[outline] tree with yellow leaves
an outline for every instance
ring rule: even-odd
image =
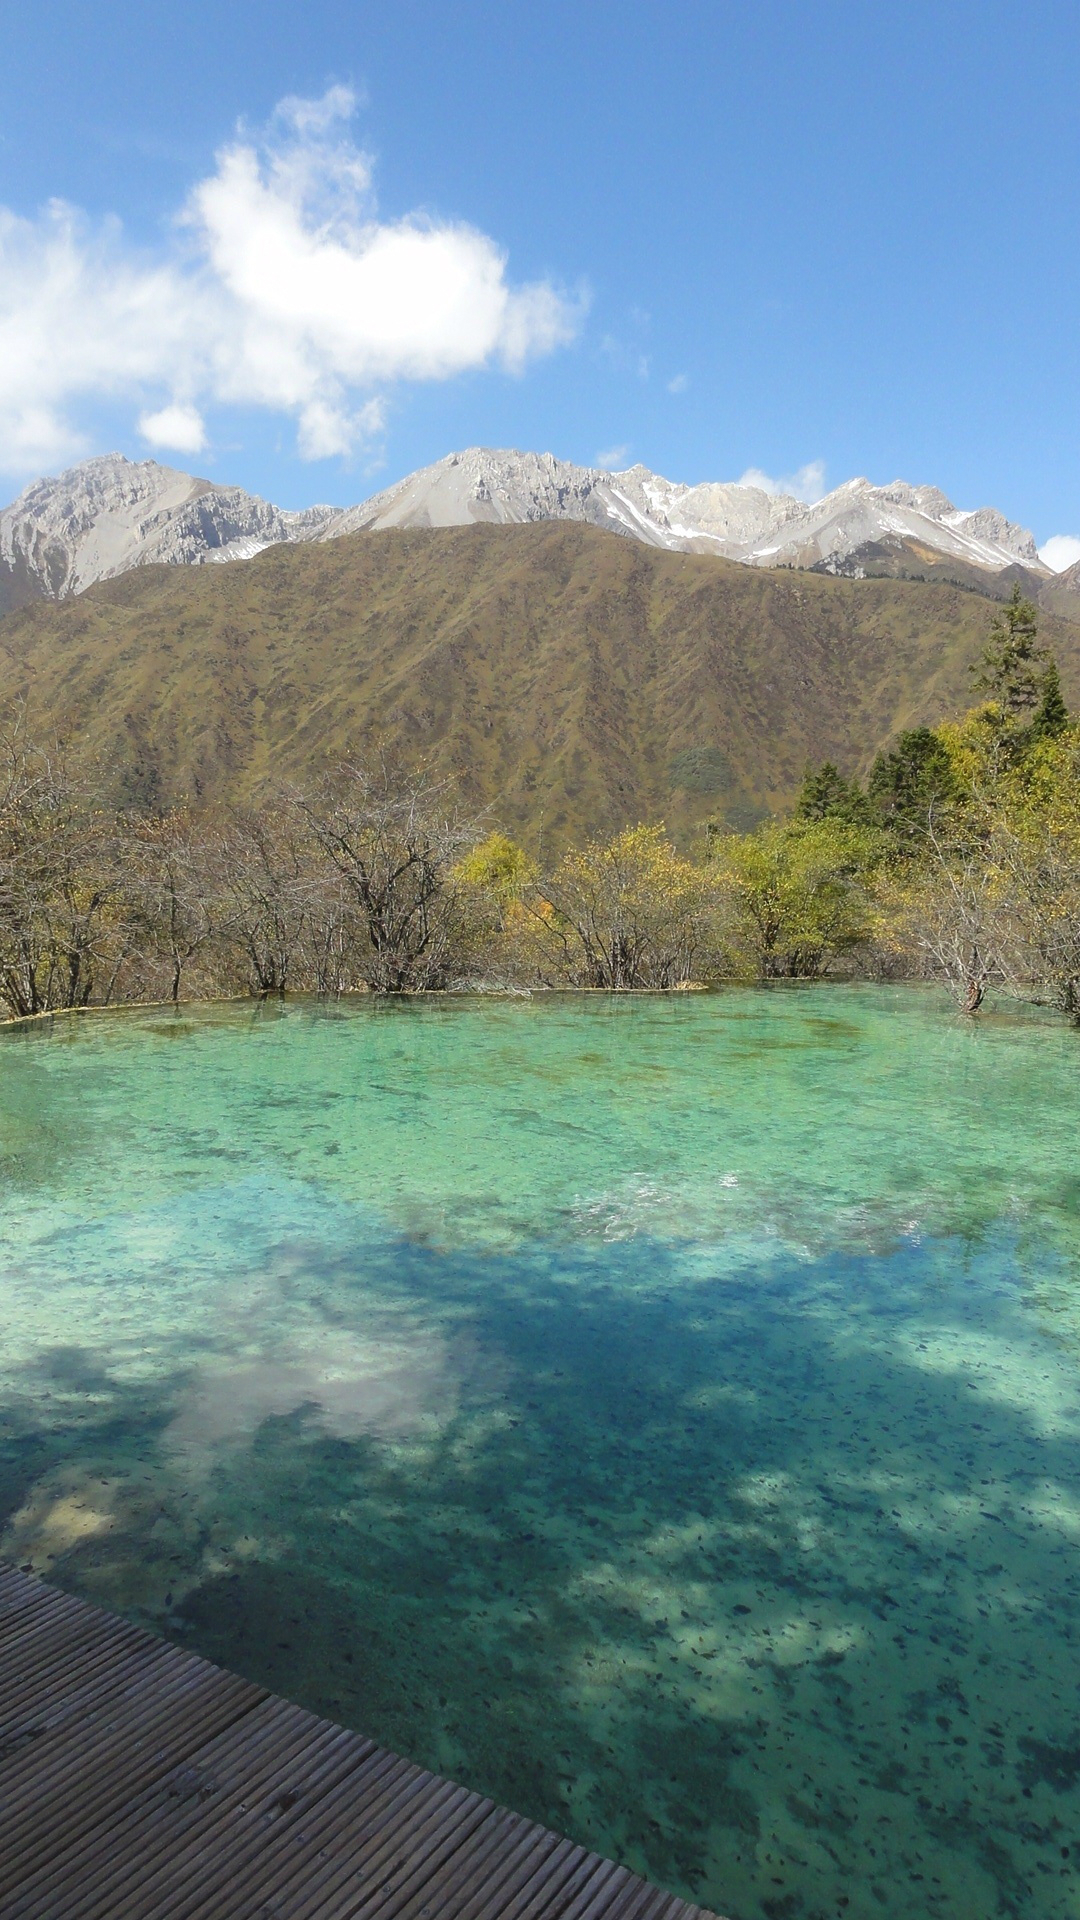
[[[991,844],[1012,924],[1011,977],[1037,998],[1046,998],[1080,1024],[1080,726],[1038,739],[1025,761],[1003,780],[995,797]]]
[[[639,825],[566,854],[544,889],[545,899],[533,909],[545,951],[560,975],[574,984],[618,990],[649,987],[668,989],[688,983],[699,968],[708,968],[716,945],[716,890],[713,875],[677,853],[662,825]]]
[[[712,842],[712,866],[728,903],[733,944],[746,970],[763,979],[818,978],[837,957],[849,954],[869,940],[872,929],[870,879],[878,854],[878,841],[873,831],[829,815],[821,818],[768,822],[750,836],[730,836]]]

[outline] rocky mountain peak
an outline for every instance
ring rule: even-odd
[[[939,488],[897,481],[878,487],[862,476],[846,482],[813,504],[759,485],[717,481],[673,482],[638,463],[620,471],[575,465],[546,452],[471,447],[449,454],[353,507],[285,511],[254,495],[159,464],[109,454],[90,459],[56,477],[33,482],[0,516],[0,609],[36,597],[64,598],[101,579],[147,564],[199,565],[248,558],[270,544],[332,538],[358,531],[569,519],[662,548],[712,554],[753,566],[823,567],[830,571],[859,572],[867,555],[875,565],[905,565],[905,554],[994,575],[1017,563],[1044,573],[1033,536],[993,508],[959,511]]]
[[[238,488],[219,485],[150,460],[133,462],[118,453],[91,458],[55,477],[34,481],[0,516],[0,592],[9,604],[37,596],[63,598],[100,580],[146,564],[200,564],[230,558],[247,558],[269,544],[316,537],[336,515],[336,508],[316,507],[298,512],[284,511]]]

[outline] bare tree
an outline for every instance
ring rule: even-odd
[[[962,1012],[973,1016],[981,1008],[990,982],[1008,978],[1006,919],[1001,876],[989,839],[969,822],[960,830],[944,831],[931,815],[928,824],[928,862],[925,878],[908,900],[909,927],[917,947],[945,979]]]
[[[110,1000],[134,936],[126,906],[115,818],[102,807],[90,773],[72,766],[61,746],[45,749],[29,739],[24,710],[0,727],[0,997],[16,1017]]]
[[[381,759],[373,764],[344,763],[314,796],[299,796],[298,804],[316,841],[342,880],[363,936],[356,950],[357,973],[374,992],[400,992],[446,988],[464,970],[469,944],[469,890],[454,873],[459,860],[478,837],[476,823],[456,809],[446,784],[433,782],[424,771],[403,774]]]
[[[210,952],[229,929],[231,903],[227,897],[223,875],[224,861],[221,830],[181,809],[156,819],[134,823],[129,838],[131,882],[145,941],[151,944],[165,957],[168,995],[174,1003],[178,1002],[185,973],[199,957]]]
[[[350,990],[357,982],[357,952],[360,942],[355,911],[351,907],[339,875],[326,876],[314,899],[308,921],[303,980],[306,987],[317,994],[336,997]]]
[[[1032,814],[1023,823],[1001,820],[995,834],[995,851],[1013,934],[1010,956],[1011,985],[1026,997],[1050,1002],[1080,1025],[1080,822]]]
[[[257,994],[284,994],[290,985],[303,984],[310,954],[312,929],[324,919],[329,895],[339,892],[314,865],[309,835],[296,809],[285,805],[260,813],[237,814],[230,821],[221,839],[221,878],[228,903],[229,943],[240,954],[249,987]]]

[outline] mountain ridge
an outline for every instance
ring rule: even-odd
[[[880,488],[861,478],[846,482],[814,504],[747,482],[672,483],[639,464],[617,472],[561,461],[549,454],[471,447],[418,470],[353,507],[286,510],[247,492],[150,461],[133,462],[118,454],[97,456],[53,478],[34,481],[0,516],[0,613],[38,598],[61,600],[133,568],[156,564],[200,566],[250,559],[269,546],[331,540],[356,532],[563,520],[599,527],[661,550],[711,555],[754,567],[815,570],[858,576],[882,572],[913,576],[930,568],[981,582],[1009,580],[1018,570],[1037,592],[1058,578],[1040,559],[1033,536],[991,507],[962,512],[937,488],[896,481]],[[1065,580],[1064,593],[1080,592],[1080,581]]]
[[[245,566],[149,566],[130,570],[59,603],[40,600],[0,620],[0,677],[10,698],[26,697],[32,732],[67,735],[115,770],[120,800],[135,805],[250,802],[375,743],[453,778],[470,802],[535,847],[541,828],[548,847],[645,819],[664,819],[682,836],[709,818],[739,828],[791,803],[807,765],[827,758],[860,775],[896,731],[953,715],[972,701],[970,667],[983,649],[995,601],[943,581],[859,580],[743,566],[708,555],[670,552],[584,524],[552,521],[362,532],[334,540],[273,544]],[[1080,625],[1050,614],[1041,626],[1059,661],[1066,701],[1080,706]]]
[[[1034,537],[992,508],[959,512],[939,489],[897,481],[880,488],[861,478],[846,482],[813,504],[745,482],[672,483],[639,464],[620,471],[575,466],[549,456],[473,447],[421,469],[344,514],[318,537],[331,538],[350,531],[494,521],[504,524],[543,518],[579,519],[671,550],[710,552],[748,564],[811,566],[849,557],[868,541],[890,535],[902,540],[926,540],[957,561],[999,571],[1018,563],[1038,573],[1050,573],[1039,558]]]

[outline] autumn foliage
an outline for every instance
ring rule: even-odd
[[[663,990],[727,980],[807,980],[839,972],[941,979],[970,1014],[995,990],[1047,1002],[1080,1021],[1080,727],[1070,724],[1053,660],[1039,645],[1034,609],[1017,594],[995,619],[978,670],[979,703],[958,721],[900,734],[876,759],[864,783],[828,764],[809,770],[795,813],[739,835],[713,824],[690,845],[676,846],[661,823],[638,823],[544,861],[465,809],[448,783],[375,755],[344,761],[314,787],[277,791],[256,809],[119,810],[105,803],[110,771],[35,738],[22,711],[0,728],[0,1005],[10,1018],[109,1003],[250,994],[441,991],[473,988]]]

